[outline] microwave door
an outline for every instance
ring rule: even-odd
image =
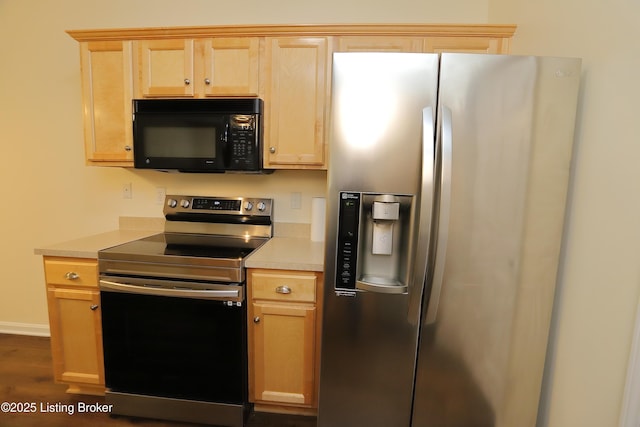
[[[209,172],[225,172],[225,154],[226,140],[228,131],[225,116],[208,114],[181,114],[158,112],[139,112],[135,114],[134,127],[134,168],[169,170]]]

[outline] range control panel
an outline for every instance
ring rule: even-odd
[[[235,215],[258,216],[271,216],[273,203],[272,199],[256,198],[243,198],[209,197],[193,196],[167,195],[165,201],[164,211],[165,216],[186,213],[210,214],[213,215],[220,214]]]
[[[356,278],[357,256],[361,197],[361,193],[351,192],[341,192],[339,203],[339,223],[338,228],[336,270],[336,282],[335,286],[337,290],[355,290],[356,286]]]

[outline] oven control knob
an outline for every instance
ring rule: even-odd
[[[257,206],[258,210],[262,212],[263,211],[266,209],[266,204],[263,202],[259,202]]]
[[[190,201],[185,199],[183,199],[182,201],[181,199],[180,206],[183,208],[188,208],[190,205]]]
[[[175,208],[177,205],[177,200],[173,199],[168,199],[167,202],[167,206],[169,206],[171,208]]]
[[[253,208],[253,203],[251,202],[246,202],[245,205],[245,210],[247,211],[251,211]]]

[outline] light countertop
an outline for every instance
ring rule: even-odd
[[[160,231],[154,230],[134,230],[125,229],[97,234],[86,237],[60,243],[36,248],[34,251],[36,255],[66,257],[89,258],[97,258],[99,250],[105,249],[111,247],[158,233]]]
[[[309,238],[295,237],[273,237],[264,245],[246,259],[246,268],[260,268],[309,271],[323,271],[324,265],[324,242],[312,242]],[[162,232],[157,230],[122,229],[98,234],[82,238],[37,248],[34,251],[36,255],[84,258],[97,258],[98,251],[124,243]]]
[[[289,237],[274,237],[247,258],[245,264],[246,268],[258,268],[292,270],[313,271],[323,272],[324,268],[324,242],[313,242],[309,238]]]

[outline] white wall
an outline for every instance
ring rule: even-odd
[[[161,216],[161,208],[155,204],[155,186],[166,187],[167,192],[189,192],[214,195],[250,194],[274,197],[276,221],[309,223],[311,197],[324,194],[326,173],[320,172],[279,172],[267,177],[245,176],[192,176],[84,166],[81,112],[79,45],[63,31],[73,29],[207,25],[222,24],[380,22],[487,22],[487,0],[426,0],[349,0],[302,1],[298,0],[215,0],[0,0],[0,184],[3,203],[0,220],[0,278],[0,322],[10,322],[44,324],[48,323],[41,259],[32,253],[35,247],[118,228],[118,216]],[[303,209],[290,209],[290,194],[293,190],[304,192]],[[122,185],[130,182],[133,187],[133,200],[122,199]]]
[[[634,320],[640,289],[640,147],[638,134],[640,87],[639,71],[640,3],[626,0],[545,0],[533,2],[522,0],[490,0],[489,18],[493,22],[515,22],[518,26],[511,53],[583,57],[582,95],[577,127],[573,181],[571,186],[565,247],[552,341],[548,393],[544,406],[543,420],[551,427],[614,427],[618,422]]]

